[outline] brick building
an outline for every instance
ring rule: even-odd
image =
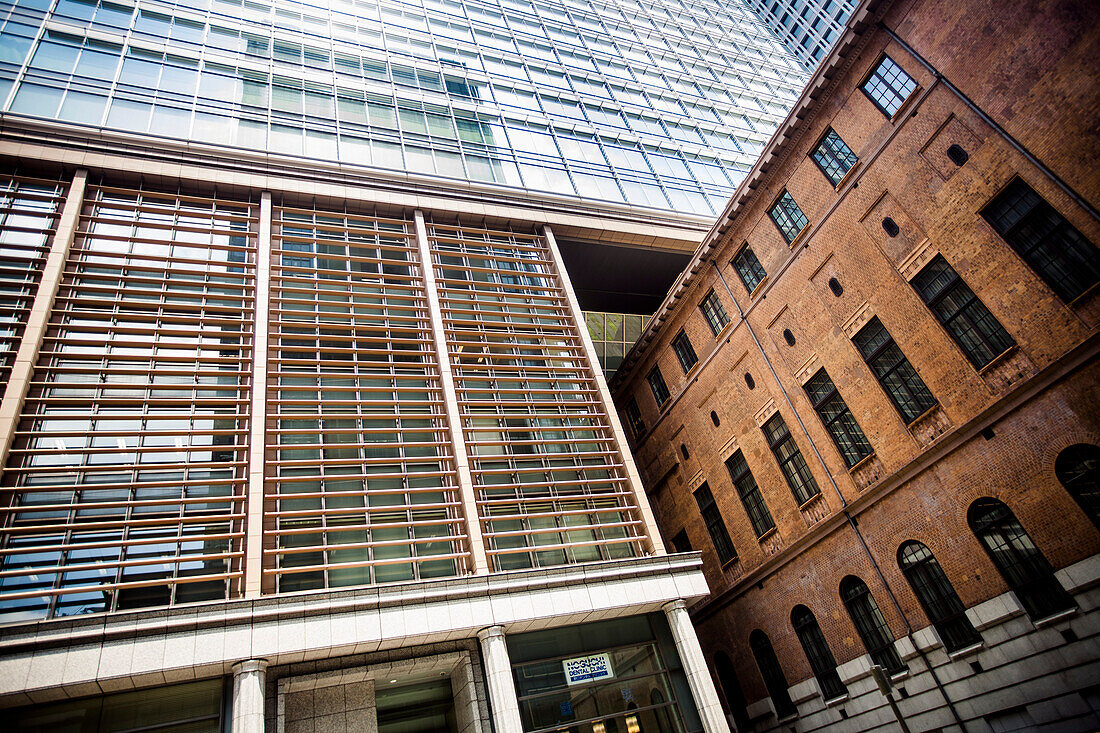
[[[1100,723],[1098,458],[1100,454],[1100,249],[1097,94],[1100,7],[1086,2],[1034,2],[1005,7],[989,0],[864,2],[667,297],[611,384],[660,527],[676,550],[701,549],[711,594],[690,609],[730,717],[740,730],[865,730],[898,725],[871,668],[880,665],[894,684],[890,697],[912,730],[1095,730]]]

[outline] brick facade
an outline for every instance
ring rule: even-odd
[[[1100,549],[1100,533],[1054,475],[1054,460],[1064,448],[1077,443],[1100,444],[1100,289],[1094,285],[1067,304],[979,213],[1017,176],[1094,245],[1100,242],[1097,109],[1099,8],[1084,2],[1025,3],[1011,10],[990,1],[903,0],[863,4],[803,95],[611,385],[621,408],[634,397],[646,427],[632,445],[666,542],[682,531],[702,556],[712,595],[691,609],[709,660],[718,652],[729,654],[750,710],[768,694],[747,642],[753,628],[767,632],[790,685],[812,678],[811,668],[790,623],[791,608],[800,603],[811,608],[840,667],[868,653],[838,595],[839,582],[851,573],[866,582],[896,640],[930,626],[895,557],[900,543],[915,538],[931,549],[966,607],[973,609],[1005,594],[1009,588],[967,524],[967,509],[980,496],[1005,501],[1054,570],[1087,565]],[[908,282],[938,254],[946,260],[1016,343],[982,369],[976,369]],[[934,396],[936,405],[907,426],[853,343],[852,336],[877,317]],[[874,452],[849,469],[802,387],[821,368],[827,372]],[[799,507],[759,426],[778,410],[821,491]],[[917,84],[891,119],[860,88],[885,53]],[[777,527],[757,538],[723,461],[740,449]],[[1096,672],[1096,623],[1080,595],[1074,625],[1086,662],[1063,662],[1060,685],[1074,690]],[[920,730],[998,714],[977,678],[967,687],[946,685],[954,706]],[[692,491],[708,483],[738,557],[721,568]],[[831,127],[860,160],[835,187],[809,155]],[[810,222],[789,246],[766,212],[786,188]],[[750,294],[730,262],[747,243],[768,275]],[[732,320],[715,338],[696,306],[713,289]],[[683,328],[701,360],[685,375],[669,343]],[[672,397],[659,408],[645,380],[654,365],[660,368]],[[931,657],[909,664],[915,679],[920,669],[951,661],[934,647]],[[849,718],[840,705],[815,725]],[[968,157],[961,165],[947,155],[954,144]],[[757,728],[775,725],[775,717],[756,716]]]

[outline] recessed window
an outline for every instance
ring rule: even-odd
[[[717,427],[720,425],[720,420],[716,412],[711,410],[710,415],[713,425]]]
[[[898,563],[928,618],[938,633],[947,651],[952,652],[980,643],[982,639],[966,615],[964,605],[936,559],[926,545],[916,541],[907,541],[898,548]]]
[[[969,154],[960,146],[956,144],[952,144],[946,151],[949,158],[955,165],[960,166],[964,165],[969,160]]]
[[[762,429],[771,450],[776,459],[797,503],[801,506],[821,492],[787,426],[778,411],[765,423]]]
[[[925,384],[876,316],[853,337],[853,341],[893,404],[908,425],[935,405],[936,401]]]
[[[686,460],[690,458],[689,450],[685,444],[680,444],[680,450],[682,457]]]
[[[646,427],[641,415],[636,399],[632,397],[627,404],[625,408],[625,412],[628,424],[634,437],[637,438],[645,432]]]
[[[916,88],[916,82],[888,56],[884,56],[861,88],[876,106],[888,117],[892,117]]]
[[[968,525],[981,542],[987,553],[1032,620],[1039,620],[1075,607],[1075,603],[1055,577],[1053,569],[1007,505],[994,498],[980,498],[970,505],[967,516]]]
[[[723,520],[708,485],[705,483],[693,493],[696,500],[720,562],[722,566],[738,557]]]
[[[847,466],[851,468],[873,452],[871,447],[842,397],[825,370],[821,368],[804,386],[806,393],[841,454]]]
[[[752,723],[748,714],[748,703],[729,656],[723,652],[716,652],[714,659],[714,667],[730,711],[734,719],[738,731],[748,731]]]
[[[981,369],[1016,343],[999,322],[941,255],[937,255],[912,279],[911,284],[975,367]]]
[[[769,696],[772,701],[777,718],[781,720],[797,714],[797,709],[790,696],[788,683],[770,640],[762,630],[756,629],[749,636],[750,647]]]
[[[769,215],[786,241],[790,244],[808,224],[808,220],[803,213],[788,191],[784,190],[776,202],[769,211]]]
[[[767,276],[765,271],[752,249],[746,244],[734,258],[732,263],[747,291],[752,292],[763,280]]]
[[[755,389],[755,381],[750,373],[746,372],[744,375],[744,379],[748,389],[752,390]]]
[[[1100,250],[1057,212],[1028,185],[1017,177],[980,213],[989,223],[1035,272],[1065,301],[1072,301],[1100,281]]]
[[[676,552],[681,553],[692,552],[693,549],[687,535],[686,530],[682,530],[671,538],[671,542]]]
[[[796,340],[791,330],[785,328],[782,334],[784,339],[788,346],[795,346]]]
[[[1055,460],[1055,474],[1060,482],[1093,523],[1100,529],[1100,446],[1082,443],[1070,446],[1061,452]]]
[[[724,326],[729,323],[729,318],[716,293],[712,289],[703,300],[699,307],[714,335],[717,336]]]
[[[650,386],[658,407],[662,406],[669,398],[670,394],[662,374],[659,367],[654,367],[647,376],[647,380]]]
[[[894,638],[887,623],[867,585],[857,576],[846,576],[840,584],[840,596],[852,620],[863,643],[875,664],[881,665],[889,674],[896,674],[907,669],[894,646]]]
[[[698,362],[698,358],[685,331],[682,329],[672,341],[672,346],[682,369],[686,373]]]
[[[840,297],[844,293],[843,287],[837,278],[833,277],[828,280],[828,286],[830,290],[836,297]]]
[[[882,227],[888,236],[892,238],[897,236],[900,232],[900,229],[896,222],[890,217],[887,217],[882,220]]]
[[[835,131],[830,128],[810,156],[835,187],[858,160],[853,151],[849,148]]]
[[[831,700],[845,695],[847,691],[836,670],[837,664],[817,621],[813,613],[805,605],[798,605],[791,612],[791,623],[818,682],[825,700]]]
[[[726,460],[725,464],[747,514],[756,536],[760,537],[776,526],[768,509],[755,479],[751,472],[742,452],[738,450]]]

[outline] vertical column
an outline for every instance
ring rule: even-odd
[[[48,322],[53,303],[59,288],[64,266],[76,234],[85,193],[88,173],[87,169],[78,169],[74,174],[66,196],[56,230],[11,371],[7,388],[0,406],[0,469],[5,465]]]
[[[729,728],[716,690],[684,601],[680,599],[665,604],[663,608],[670,627],[681,662],[684,667],[690,689],[694,699],[705,733],[729,733]]]
[[[519,733],[522,729],[518,699],[502,626],[497,625],[481,629],[478,633],[486,676],[495,733]]]
[[[272,193],[264,191],[261,196],[254,299],[254,324],[248,472],[248,488],[245,525],[246,537],[244,576],[244,594],[246,598],[258,598],[262,592],[263,541],[267,384],[268,329],[269,316],[272,230]]]
[[[600,368],[597,354],[586,325],[553,233],[549,225],[544,225],[543,230],[551,256],[562,282],[572,316],[580,336],[599,391],[600,399],[611,426],[615,444],[622,458],[629,484],[632,490],[643,521],[645,525],[651,551],[657,554],[665,554],[663,541],[645,492],[616,409]]]
[[[269,663],[263,659],[252,659],[235,663],[232,668],[233,679],[232,698],[232,733],[264,733],[264,710],[266,669]]]
[[[417,210],[413,214],[425,286],[426,295],[444,399],[456,465],[457,474],[468,536],[476,574],[488,574],[489,570],[468,456],[462,432],[461,414],[459,409],[453,374],[450,366],[439,296],[426,230],[423,211]]]

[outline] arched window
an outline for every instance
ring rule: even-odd
[[[814,615],[805,605],[798,605],[791,612],[791,623],[810,664],[812,670],[820,685],[825,699],[830,700],[845,695],[847,691],[836,670],[837,664]]]
[[[782,719],[797,714],[797,710],[789,694],[789,686],[775,653],[769,638],[763,631],[756,629],[749,636],[750,647],[776,712],[777,718]]]
[[[730,712],[734,719],[738,731],[748,731],[750,721],[747,712],[747,702],[730,658],[723,652],[718,652],[714,658],[716,672]]]
[[[840,596],[850,615],[860,637],[875,664],[882,666],[888,673],[893,674],[903,671],[906,667],[895,649],[893,636],[880,610],[867,585],[856,576],[846,576],[840,584]]]
[[[981,542],[996,567],[1033,620],[1042,619],[1074,607],[1073,599],[1058,582],[1049,563],[1036,546],[1008,506],[999,500],[987,497],[976,500],[968,509],[968,522],[971,529]]]
[[[1100,529],[1100,447],[1089,444],[1075,444],[1062,451],[1055,460],[1055,474],[1066,490],[1079,505],[1096,527]]]
[[[964,605],[933,554],[925,545],[917,541],[907,541],[898,548],[898,563],[923,609],[938,633],[947,651],[952,652],[980,643],[982,639],[966,615]]]

